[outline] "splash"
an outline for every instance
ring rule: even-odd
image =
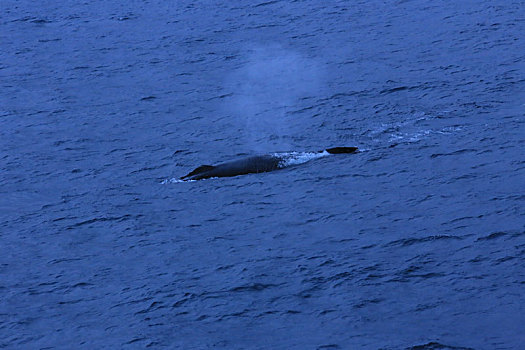
[[[169,178],[171,179],[166,179],[159,183],[163,185],[169,184],[180,183],[192,182],[194,182],[197,180],[183,180],[176,178]]]
[[[328,152],[324,151],[322,152],[292,152],[274,153],[271,155],[281,159],[279,166],[281,168],[293,165],[303,164],[311,160],[323,157],[330,155]]]

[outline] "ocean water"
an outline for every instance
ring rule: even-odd
[[[459,349],[524,349],[525,341],[525,1],[190,1],[1,1],[0,10],[0,348],[11,349]],[[275,172],[189,182],[174,181],[199,165],[220,163],[248,155],[279,152],[310,152],[338,146],[358,146],[361,153],[320,158]]]

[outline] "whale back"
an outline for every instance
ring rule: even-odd
[[[206,165],[202,165],[197,168],[185,176],[181,177],[182,180],[197,180],[215,177],[228,177],[252,173],[260,173],[275,170],[280,168],[280,164],[281,158],[267,155],[261,156],[254,156],[230,162],[222,163],[214,166]]]
[[[300,164],[312,159],[312,154],[318,154],[318,156],[324,156],[326,152],[330,154],[342,154],[357,153],[358,147],[336,147],[313,153],[299,153],[293,152],[289,154],[278,154],[254,156],[220,164],[214,166],[210,165],[201,165],[180,179],[185,180],[197,180],[215,177],[228,177],[252,173],[261,173],[275,170],[292,165]]]

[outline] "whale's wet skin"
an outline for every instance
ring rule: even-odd
[[[260,156],[254,156],[226,163],[219,164],[214,166],[206,165],[201,166],[181,178],[184,180],[197,180],[215,177],[229,177],[252,173],[261,173],[280,169],[281,158],[277,156],[265,155]]]
[[[203,165],[197,168],[185,176],[181,177],[181,180],[198,180],[216,177],[229,177],[253,173],[260,173],[272,171],[295,165],[301,164],[314,159],[334,154],[347,154],[357,152],[357,147],[336,147],[317,152],[296,152],[276,153],[269,155],[252,156],[234,161],[220,164],[214,166],[210,165]]]

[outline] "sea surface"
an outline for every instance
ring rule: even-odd
[[[0,349],[525,349],[525,0],[314,1],[52,1],[2,0],[0,4]],[[176,180],[201,164],[215,164],[251,155],[279,152],[313,152],[336,146],[358,146],[360,153],[326,156],[270,173],[187,182]]]

